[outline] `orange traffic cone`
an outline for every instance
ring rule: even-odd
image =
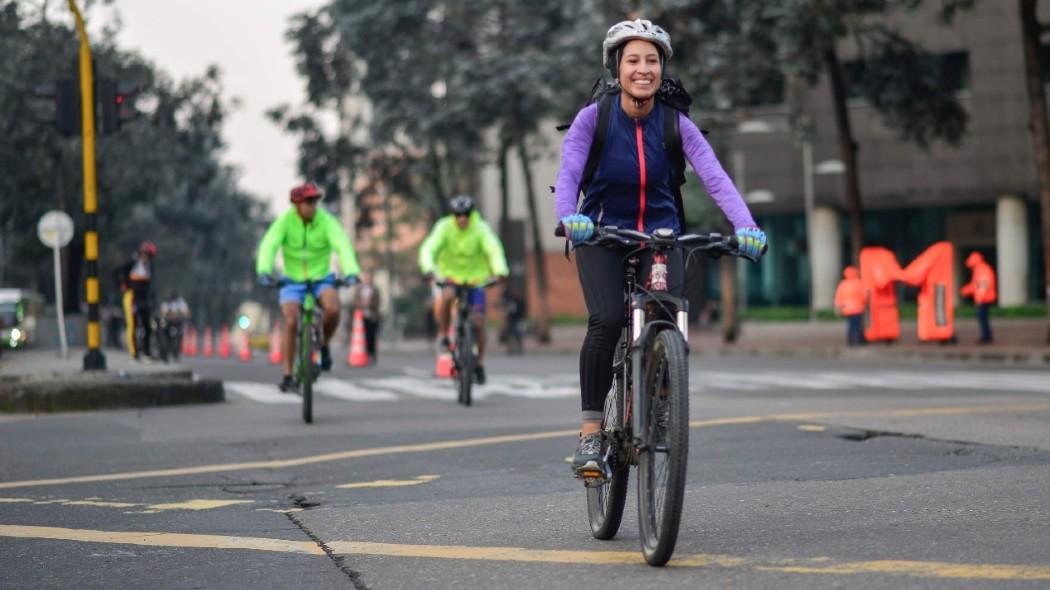
[[[229,336],[229,330],[228,326],[224,324],[220,329],[218,351],[218,355],[222,358],[229,358],[231,354],[231,348]]]
[[[281,344],[282,338],[282,334],[281,327],[279,322],[274,322],[270,337],[269,358],[269,362],[272,364],[280,364],[283,359],[282,348]]]
[[[193,325],[188,328],[189,340],[189,348],[186,356],[196,357],[198,353],[198,337],[196,329]]]
[[[185,356],[189,356],[190,350],[190,338],[189,327],[186,327],[182,333],[182,344],[181,353]]]
[[[453,377],[453,360],[451,352],[448,350],[443,348],[439,350],[436,362],[435,374],[437,377],[448,378]],[[452,332],[451,325],[447,333],[451,338]]]
[[[203,333],[203,346],[202,355],[205,357],[212,357],[214,354],[214,339],[212,330],[210,326],[206,326]]]
[[[347,360],[348,365],[352,367],[363,367],[369,365],[369,356],[367,352],[366,339],[364,331],[363,312],[361,309],[357,309],[354,314],[351,338],[351,344]]]
[[[241,330],[241,343],[239,353],[239,359],[244,362],[250,362],[251,360],[252,354],[250,346],[248,330]]]

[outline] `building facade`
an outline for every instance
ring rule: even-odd
[[[969,117],[966,135],[959,146],[933,145],[927,150],[903,141],[862,98],[851,98],[848,109],[858,147],[859,176],[864,209],[865,245],[888,247],[904,266],[933,243],[946,239],[956,246],[957,283],[969,279],[962,262],[970,251],[981,251],[999,274],[999,300],[1001,306],[1015,306],[1045,299],[1040,225],[1036,174],[1025,90],[1020,22],[1016,1],[995,0],[978,2],[973,10],[960,13],[949,27],[938,22],[932,6],[927,13],[897,15],[888,19],[894,28],[941,58],[945,82],[954,90]],[[770,252],[761,264],[743,266],[742,285],[748,305],[810,305],[811,293],[815,308],[831,308],[834,289],[850,251],[842,173],[836,173],[835,161],[840,158],[830,89],[825,81],[798,92],[798,109],[812,124],[810,138],[814,207],[808,233],[804,202],[806,169],[798,134],[788,127],[788,106],[777,105],[752,109],[717,150],[770,240]],[[582,299],[575,291],[575,272],[563,258],[561,241],[553,237],[553,198],[544,190],[539,199],[541,230],[557,295],[548,298],[554,315],[583,313]],[[543,187],[555,181],[561,137],[550,124],[535,145],[534,175]],[[483,193],[490,216],[498,212],[499,178],[495,165],[482,170]],[[520,164],[511,169],[511,217],[527,220]],[[842,43],[841,58],[849,67],[852,44]],[[719,281],[707,280],[710,295]],[[1050,2],[1043,2],[1042,14],[1050,13]],[[1044,63],[1050,66],[1050,51],[1044,51]],[[703,112],[693,116],[703,126]],[[689,171],[690,183],[700,184]]]

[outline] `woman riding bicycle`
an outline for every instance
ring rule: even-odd
[[[622,21],[609,29],[603,44],[603,61],[616,83],[603,148],[586,187],[581,187],[599,116],[599,103],[588,105],[577,114],[563,142],[561,163],[556,186],[556,212],[568,238],[572,243],[584,242],[593,235],[595,223],[651,233],[655,229],[670,228],[678,235],[682,230],[671,156],[665,148],[665,117],[678,117],[682,153],[700,177],[707,190],[734,227],[743,252],[755,256],[761,252],[767,238],[754,222],[749,210],[699,129],[688,117],[658,99],[666,61],[673,55],[669,34],[649,20]],[[580,354],[582,413],[581,437],[573,461],[574,472],[600,469],[602,448],[599,433],[606,395],[612,383],[615,348],[621,333],[623,316],[623,260],[626,250],[584,245],[576,250],[578,274],[589,314],[587,334]],[[680,250],[667,254],[668,292],[681,297],[684,279],[684,263]],[[643,255],[639,276],[648,276],[651,254]],[[577,201],[582,188],[585,195],[578,211]]]

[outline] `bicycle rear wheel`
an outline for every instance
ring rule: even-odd
[[[614,377],[613,388],[606,398],[602,426],[603,437],[606,448],[613,447],[608,460],[611,476],[596,486],[587,486],[588,516],[593,536],[597,539],[606,540],[614,538],[620,526],[625,505],[629,475],[629,462],[622,448],[626,434],[624,429],[623,402],[625,392],[622,372]]]
[[[688,451],[688,369],[685,343],[677,330],[663,330],[656,336],[645,358],[645,376],[642,393],[646,401],[643,405],[641,440],[643,444],[638,457],[638,507],[641,543],[644,556],[649,565],[662,566],[671,558],[677,539],[684,497]]]
[[[458,401],[465,406],[470,406],[472,402],[472,387],[476,362],[473,350],[473,332],[469,318],[464,320],[459,331],[459,337],[456,346],[459,361],[458,388]]]

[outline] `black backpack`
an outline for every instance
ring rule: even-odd
[[[664,148],[670,160],[672,173],[671,187],[674,195],[681,229],[685,228],[684,204],[680,188],[685,182],[685,160],[678,117],[673,115],[679,112],[687,115],[692,99],[677,79],[663,79],[655,98],[671,109],[664,117]],[[593,178],[608,132],[609,119],[613,103],[621,90],[618,84],[599,78],[592,88],[591,97],[586,106],[594,103],[598,104],[597,123],[578,192],[584,194]],[[558,131],[563,131],[569,128],[570,124],[557,126]]]

